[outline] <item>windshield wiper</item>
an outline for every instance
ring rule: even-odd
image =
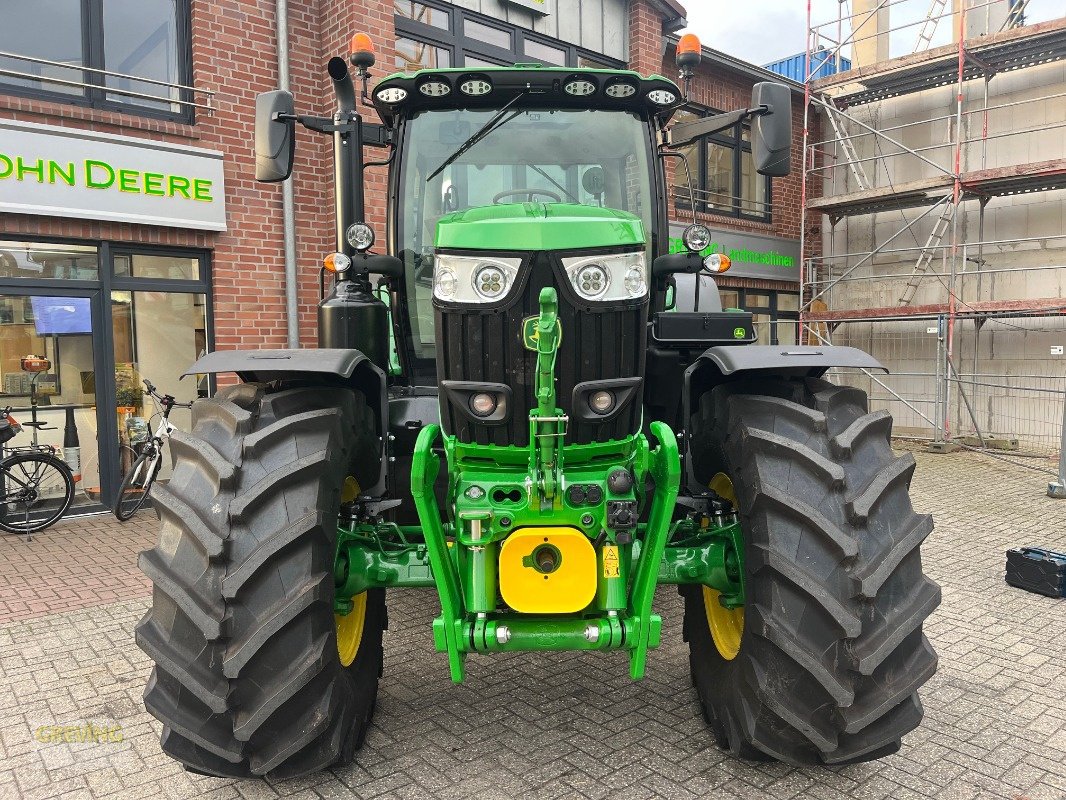
[[[539,166],[532,164],[527,164],[527,166],[539,173],[561,191],[576,204],[581,204],[579,199],[577,198]]]
[[[520,99],[530,93],[532,89],[528,88],[518,94],[502,107],[489,121],[473,134],[451,155],[431,174],[427,177],[426,182],[430,181],[464,154],[472,147],[486,137],[495,130],[501,127],[514,118],[521,112],[517,111],[506,119],[503,119],[507,111]]]

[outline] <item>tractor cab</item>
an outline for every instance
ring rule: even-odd
[[[576,302],[595,308],[648,298],[648,266],[666,238],[663,174],[655,153],[661,121],[680,97],[678,87],[664,78],[645,79],[628,71],[571,70],[519,65],[513,68],[429,70],[384,78],[372,94],[382,122],[395,132],[395,161],[391,176],[390,247],[405,262],[401,300],[411,324],[402,342],[403,360],[413,378],[436,386],[438,346],[434,308],[498,309],[516,292],[539,292],[538,278],[523,289],[529,270],[544,274],[544,285],[557,285],[554,276],[527,261],[532,254],[618,255],[592,271],[566,267],[558,273]]]

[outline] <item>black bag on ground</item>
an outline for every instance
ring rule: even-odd
[[[1066,597],[1066,554],[1035,547],[1024,547],[1008,549],[1006,565],[1006,582],[1013,586],[1052,597]]]

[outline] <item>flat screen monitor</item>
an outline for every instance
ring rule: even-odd
[[[90,302],[89,298],[32,296],[31,301],[36,331],[38,336],[77,334],[88,334],[92,332]]]

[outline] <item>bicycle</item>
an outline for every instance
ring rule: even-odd
[[[0,447],[12,439],[26,427],[33,428],[33,441],[31,445],[3,449],[11,454],[0,459],[0,529],[10,533],[29,534],[43,530],[58,521],[71,506],[75,492],[75,482],[69,466],[56,455],[57,450],[54,446],[37,444],[37,432],[45,428],[45,423],[36,420],[35,407],[32,422],[20,424],[10,414],[12,406],[8,405],[0,414]]]
[[[144,505],[150,494],[151,488],[161,468],[164,443],[176,428],[169,421],[169,415],[174,408],[191,408],[192,403],[179,403],[172,395],[160,395],[157,389],[149,380],[145,379],[145,394],[155,399],[162,407],[162,414],[156,428],[145,441],[140,453],[124,477],[119,489],[114,511],[116,518],[123,522],[128,520]]]

